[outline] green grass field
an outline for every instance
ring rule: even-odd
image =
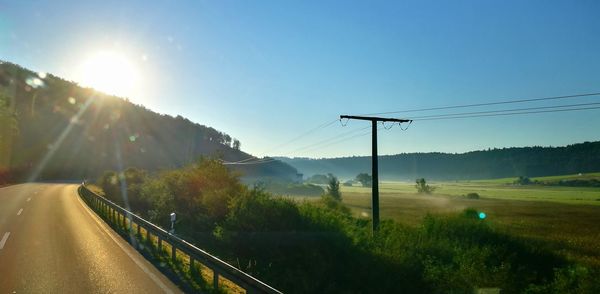
[[[455,213],[469,207],[485,212],[490,223],[512,234],[546,241],[559,254],[578,261],[600,266],[600,188],[532,186],[513,186],[514,178],[487,180],[447,182],[433,182],[428,184],[437,187],[432,195],[417,194],[413,183],[405,182],[381,182],[380,187],[380,213],[382,219],[393,219],[399,222],[411,225],[419,225],[425,215]],[[357,217],[371,218],[371,188],[342,186],[343,203],[347,205]],[[534,178],[531,180],[557,180],[571,178],[599,178],[600,173],[592,174],[555,177]],[[481,199],[467,199],[461,196],[472,192],[480,194]],[[302,199],[319,199],[305,197]]]

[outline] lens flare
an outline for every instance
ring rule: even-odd
[[[111,51],[100,51],[91,56],[81,65],[80,72],[80,80],[82,85],[90,87],[108,94],[131,98],[138,95],[139,85],[139,72],[132,62],[122,53]]]

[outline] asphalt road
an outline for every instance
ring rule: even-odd
[[[67,184],[30,183],[0,188],[0,293],[180,293],[181,291],[93,213],[77,196],[77,185]]]

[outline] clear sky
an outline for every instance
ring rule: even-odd
[[[195,122],[213,127],[241,140],[243,150],[256,155],[276,155],[326,157],[370,154],[370,137],[365,135],[337,144],[322,144],[312,148],[301,148],[325,140],[368,124],[350,121],[346,128],[336,123],[279,148],[275,147],[321,124],[334,120],[341,114],[356,114],[593,92],[600,92],[600,1],[474,1],[138,1],[0,1],[0,58],[37,71],[45,71],[82,83],[80,69],[96,52],[109,51],[124,55],[137,77],[130,99],[157,112],[184,116]],[[435,151],[456,152],[497,147],[567,144],[600,139],[600,109],[587,111],[415,122],[406,132],[396,128],[380,132],[380,154]],[[530,107],[574,103],[600,102],[600,96],[574,100],[521,104],[494,108]],[[492,108],[477,108],[468,111],[488,110]]]

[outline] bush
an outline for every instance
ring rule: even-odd
[[[437,188],[428,185],[426,182],[427,181],[423,178],[419,178],[421,179],[417,179],[416,182],[415,188],[416,188],[418,193],[421,194],[431,194]]]
[[[292,200],[281,198],[272,198],[269,194],[262,190],[258,189],[253,189],[244,193],[238,197],[233,198],[229,205],[229,210],[224,227],[228,230],[238,232],[255,232],[278,231],[293,231],[301,227],[301,220],[298,208]]]
[[[523,176],[519,176],[514,182],[514,184],[519,185],[528,185],[532,184],[532,182],[530,178]]]
[[[465,198],[470,199],[479,199],[480,197],[480,195],[478,193],[472,192],[467,194],[466,193]]]

